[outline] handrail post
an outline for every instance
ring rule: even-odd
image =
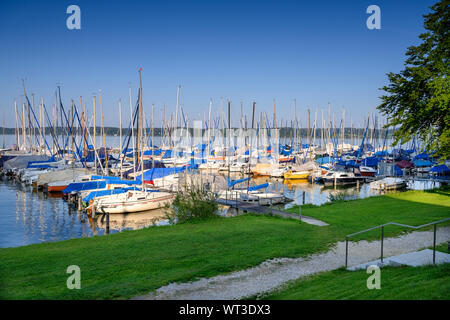
[[[436,248],[436,238],[437,224],[434,224],[434,232],[433,247],[433,264],[435,264]]]
[[[346,236],[346,249],[345,262],[345,266],[347,269],[348,263],[348,236]]]
[[[383,264],[383,250],[384,234],[384,226],[382,226],[381,229],[381,264]]]

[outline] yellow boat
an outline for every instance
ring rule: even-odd
[[[291,170],[285,173],[284,174],[284,179],[307,179],[311,173],[312,172],[306,171],[293,171]]]

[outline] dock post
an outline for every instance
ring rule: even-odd
[[[304,190],[302,196],[303,200],[302,198],[302,204],[305,204],[305,191]]]
[[[434,232],[433,247],[433,264],[435,264],[436,248],[436,238],[437,224],[434,224]]]
[[[357,180],[356,187],[358,190],[359,188],[359,180]]]
[[[79,195],[78,200],[78,211],[81,211],[82,209],[81,197]]]
[[[110,228],[110,218],[109,213],[110,212],[106,213],[106,233],[109,234]]]
[[[381,229],[381,264],[383,264],[383,248],[384,232],[384,226],[382,226]]]

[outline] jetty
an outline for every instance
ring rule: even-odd
[[[229,206],[245,213],[249,212],[257,214],[263,214],[279,216],[279,217],[286,218],[296,219],[306,223],[318,226],[328,226],[329,224],[320,220],[308,216],[304,216],[299,214],[295,214],[288,212],[276,209],[271,206],[263,206],[256,204],[238,200],[226,199],[216,199],[217,203],[223,205]]]

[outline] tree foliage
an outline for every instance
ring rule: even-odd
[[[427,31],[419,36],[422,41],[419,45],[408,47],[406,54],[405,68],[399,73],[387,73],[390,84],[382,88],[387,94],[381,97],[382,103],[377,107],[381,112],[389,117],[388,126],[400,126],[394,135],[396,145],[399,141],[406,142],[415,136],[424,142],[424,149],[435,154],[443,160],[450,158],[450,95],[449,91],[450,83],[449,75],[450,37],[449,33],[450,19],[450,1],[443,0],[431,6],[431,13],[424,15],[424,26]]]

